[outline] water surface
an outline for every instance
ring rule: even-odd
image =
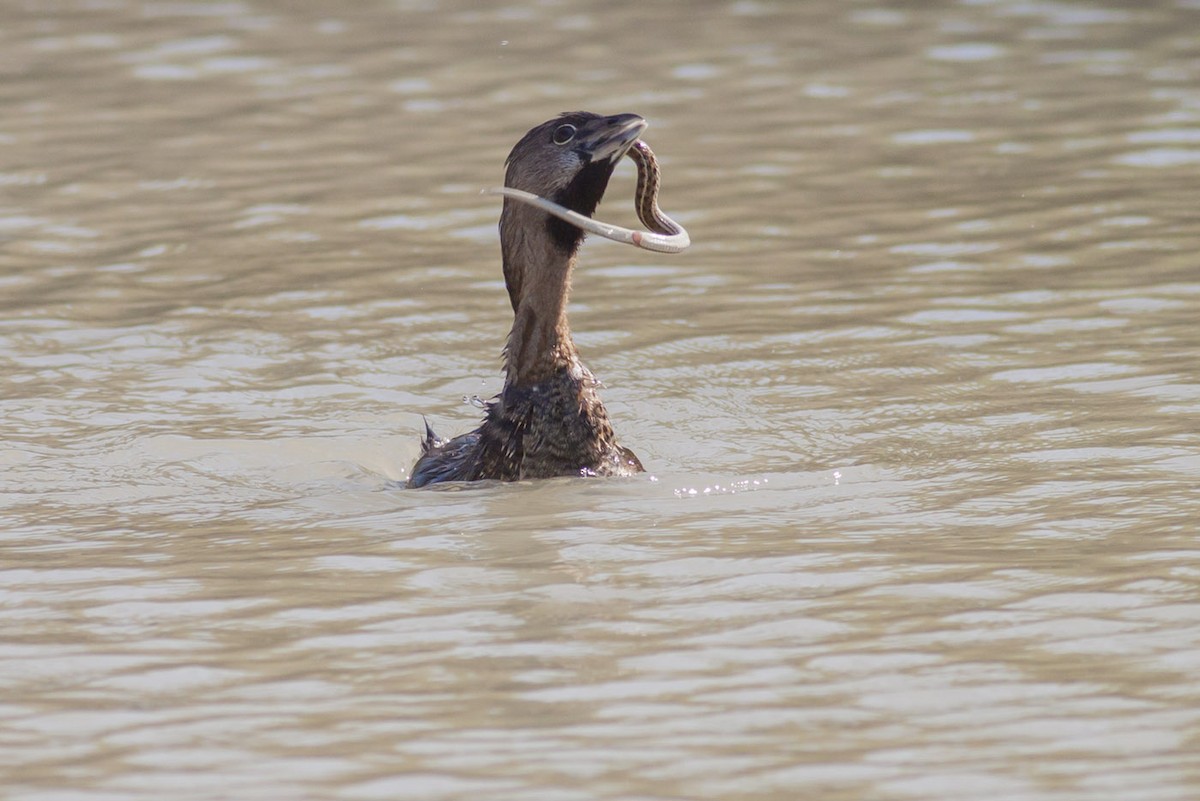
[[[1200,400],[1196,188],[1200,182],[1200,6],[1190,0],[1141,4],[978,2],[910,4],[733,2],[694,5],[574,2],[359,2],[347,7],[276,2],[78,2],[14,4],[0,26],[0,563],[0,777],[13,799],[668,799],[1188,799],[1200,794],[1200,544]],[[501,383],[499,353],[511,317],[498,265],[497,202],[477,192],[500,181],[506,152],[532,124],[569,109],[642,113],[664,169],[663,206],[691,229],[694,248],[675,258],[589,240],[574,285],[571,320],[620,434],[651,471],[633,480],[575,480],[401,491],[426,414],[443,435],[469,430]],[[624,165],[601,213],[630,225],[634,169]]]

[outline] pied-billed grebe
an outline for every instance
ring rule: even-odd
[[[665,252],[677,252],[688,245],[687,234],[657,209],[657,168],[650,150],[637,139],[648,123],[635,113],[606,116],[573,111],[532,128],[514,147],[506,162],[505,190],[523,190],[506,195],[499,225],[504,276],[515,318],[504,351],[506,378],[501,394],[488,403],[484,420],[477,430],[448,440],[437,437],[427,424],[421,456],[413,468],[407,485],[414,488],[443,481],[512,480],[570,475],[631,475],[644,469],[635,454],[619,444],[597,390],[598,382],[580,360],[568,324],[566,310],[571,276],[584,235],[578,215],[590,218],[602,198],[616,164],[637,143],[639,148],[631,155],[639,165],[638,212],[646,226],[679,239],[656,237]],[[623,231],[626,240],[647,248],[643,234],[601,225],[605,237]],[[535,205],[540,197],[560,207],[549,212]]]

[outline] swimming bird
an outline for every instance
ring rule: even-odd
[[[536,207],[505,196],[499,227],[503,272],[515,318],[504,349],[505,381],[502,391],[487,404],[484,419],[478,429],[452,439],[439,438],[427,424],[421,454],[406,485],[414,488],[445,481],[514,480],[560,476],[631,475],[644,470],[634,453],[618,443],[598,390],[599,383],[581,361],[568,324],[567,305],[571,279],[585,231]],[[571,111],[530,129],[512,149],[506,162],[505,186],[547,199],[590,219],[602,197],[615,167],[648,125],[638,114],[603,115]]]

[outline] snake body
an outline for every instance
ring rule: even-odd
[[[679,235],[684,229],[662,212],[658,205],[658,195],[660,184],[660,170],[654,153],[646,143],[639,139],[634,142],[627,154],[634,161],[638,168],[638,180],[635,196],[635,204],[638,216],[644,225],[652,231],[669,237]]]
[[[509,187],[501,187],[484,190],[486,194],[501,195],[536,207],[584,230],[615,241],[626,243],[648,250],[665,253],[679,253],[690,246],[690,237],[684,228],[661,211],[657,201],[660,184],[660,169],[653,152],[645,142],[638,139],[626,153],[638,166],[638,181],[635,193],[635,205],[638,217],[649,231],[637,231],[605,223],[578,213],[537,195]]]

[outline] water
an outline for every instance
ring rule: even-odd
[[[1200,398],[1196,190],[1200,173],[1200,8],[1196,3],[712,3],[694,7],[584,3],[360,2],[346,8],[277,2],[80,2],[13,4],[0,27],[0,522],[0,775],[7,798],[732,799],[1188,799],[1200,795],[1200,545]],[[529,126],[569,108],[644,114],[664,171],[663,207],[690,228],[695,246],[677,258],[589,240],[575,282],[571,322],[620,434],[651,470],[647,477],[402,491],[426,413],[443,435],[472,428],[480,411],[462,399],[495,393],[509,312],[498,267],[495,201],[476,192],[499,181],[506,151]],[[602,216],[632,225],[633,166],[617,174]]]

